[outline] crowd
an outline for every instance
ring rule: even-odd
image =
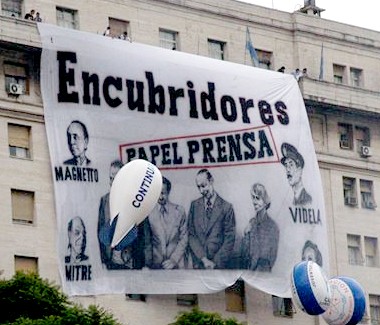
[[[292,74],[295,78],[298,82],[299,81],[303,78],[308,76],[307,68],[303,68],[302,71],[298,68],[297,68],[290,73],[291,74]],[[285,66],[283,66],[277,70],[278,72],[285,73]]]
[[[128,32],[126,31],[125,31],[118,36],[116,36],[116,38],[121,39],[125,41],[132,42],[131,38],[128,36]],[[109,26],[108,25],[106,29],[103,33],[103,36],[106,36],[114,38],[115,37],[115,33],[111,33],[111,27]]]
[[[116,38],[124,40],[131,42],[131,40],[129,36],[127,31],[124,31],[123,33],[116,37]],[[111,29],[109,25],[103,33],[103,36],[106,36],[114,38],[115,37],[114,33],[111,32]]]
[[[42,22],[42,18],[40,17],[40,13],[35,11],[33,8],[31,11],[24,16],[24,19],[30,20],[38,22]]]

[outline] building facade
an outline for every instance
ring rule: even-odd
[[[264,69],[277,70],[283,66],[286,74],[305,67],[308,73],[298,80],[308,114],[324,187],[330,252],[330,276],[345,275],[357,279],[366,290],[367,308],[363,324],[380,324],[380,283],[374,281],[380,274],[379,248],[380,220],[377,204],[380,200],[380,77],[380,33],[323,19],[320,8],[305,2],[305,6],[295,13],[287,13],[232,0],[94,0],[90,2],[46,0],[1,0],[0,33],[0,189],[2,200],[0,207],[1,257],[0,268],[3,277],[10,278],[16,270],[28,269],[37,270],[42,277],[59,283],[56,252],[56,224],[52,178],[39,79],[41,44],[35,21],[24,19],[25,15],[33,9],[40,14],[42,22],[112,37],[120,37],[125,31],[132,41],[248,65],[253,65],[245,44],[249,36],[257,52],[258,66]],[[188,310],[196,304],[203,310],[216,311],[249,324],[324,324],[322,317],[311,317],[294,308],[290,300],[271,296],[238,283],[224,292],[208,295],[112,295],[72,298],[84,304],[98,304],[110,310],[122,323],[137,325],[151,323],[162,325],[172,322],[179,310]]]

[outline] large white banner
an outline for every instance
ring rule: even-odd
[[[222,290],[242,277],[249,285],[274,295],[290,297],[290,275],[294,265],[304,259],[312,259],[328,271],[328,252],[325,214],[321,180],[304,103],[296,80],[290,75],[207,58],[39,23],[43,47],[41,66],[41,83],[55,191],[58,232],[58,256],[63,288],[69,295],[87,295],[109,293],[207,293]],[[138,237],[130,246],[120,251],[110,248],[110,233],[109,192],[113,177],[122,165],[136,158],[148,159],[160,169],[164,177],[162,193],[153,211],[138,227]]]

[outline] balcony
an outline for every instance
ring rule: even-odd
[[[365,89],[329,82],[308,78],[304,78],[300,83],[300,87],[305,103],[315,107],[316,105],[322,109],[337,109],[342,110],[346,109],[352,112],[355,111],[358,113],[373,114],[380,114],[380,92],[367,90]]]
[[[8,48],[16,47],[19,48],[32,49],[41,48],[41,43],[36,23],[28,20],[4,16],[0,16],[0,43]]]

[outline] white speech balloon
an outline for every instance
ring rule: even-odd
[[[161,192],[162,186],[162,177],[161,173],[157,167],[148,161],[140,159],[136,159],[124,165],[116,175],[111,186],[110,195],[110,224],[116,221],[115,229],[111,243],[112,248],[116,247],[130,231],[143,221],[153,208],[157,202]]]

